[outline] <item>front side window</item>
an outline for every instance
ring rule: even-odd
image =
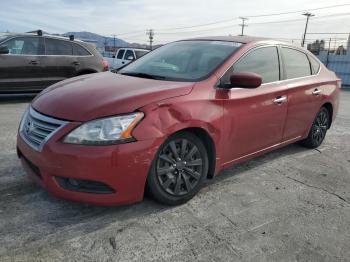
[[[9,50],[9,54],[22,55],[39,55],[43,54],[43,48],[44,50],[42,43],[41,38],[37,37],[19,37],[11,39],[10,40],[2,44],[2,46],[6,46]]]
[[[122,59],[125,52],[125,50],[124,49],[120,49],[118,52],[117,59]]]
[[[282,52],[285,68],[286,74],[286,78],[289,79],[302,77],[311,75],[310,63],[306,55],[302,52],[295,49],[284,47],[282,47]]]
[[[45,41],[46,51],[46,55],[73,55],[73,47],[71,43],[67,41],[60,40],[48,38],[46,38]]]
[[[127,60],[131,60],[135,59],[133,51],[129,50],[127,50],[125,54],[125,58],[123,59]]]
[[[279,59],[277,49],[277,47],[272,46],[270,47],[262,47],[251,51],[236,62],[225,74],[220,81],[220,87],[230,86],[230,77],[232,73],[239,72],[250,72],[258,74],[262,77],[262,83],[266,83],[278,81],[280,80]]]
[[[165,45],[143,56],[119,71],[122,74],[140,77],[144,77],[172,81],[198,81],[208,77],[243,44],[239,43],[226,41],[193,40],[195,41],[179,41]]]

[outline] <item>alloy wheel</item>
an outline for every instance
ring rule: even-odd
[[[156,168],[156,174],[162,189],[169,194],[175,196],[182,196],[188,194],[199,182],[203,172],[203,160],[197,146],[186,138],[182,138],[173,140],[164,145],[158,156]]]
[[[321,144],[326,134],[329,122],[329,118],[326,110],[321,110],[317,116],[313,126],[312,134],[312,138],[317,144]]]

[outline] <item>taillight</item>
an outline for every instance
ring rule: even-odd
[[[341,88],[342,84],[342,80],[341,79],[337,79],[336,81],[337,83],[337,87],[340,88]]]
[[[108,71],[109,70],[109,66],[108,61],[103,59],[102,62],[103,67],[103,71]]]

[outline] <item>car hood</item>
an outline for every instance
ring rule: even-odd
[[[184,82],[175,82],[163,81],[120,75],[108,72],[81,76],[62,81],[49,87],[39,94],[32,103],[32,107],[40,113],[61,119],[73,121],[86,121],[102,117],[132,112],[145,105],[172,97],[185,95],[191,92],[194,83]]]

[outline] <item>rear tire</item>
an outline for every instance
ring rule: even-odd
[[[154,199],[161,203],[168,205],[177,205],[182,204],[193,198],[200,189],[208,173],[208,155],[205,147],[201,140],[196,136],[189,132],[181,132],[173,135],[167,139],[159,149],[152,164],[147,180],[147,191],[152,195]]]
[[[316,117],[309,132],[308,137],[304,140],[300,141],[302,145],[308,148],[316,148],[321,145],[326,135],[329,126],[330,120],[330,115],[328,110],[324,107],[322,107],[316,116]]]

